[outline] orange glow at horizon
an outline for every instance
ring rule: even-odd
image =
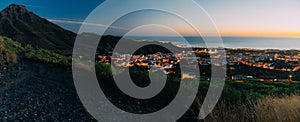
[[[219,29],[219,34],[222,36],[299,36],[300,38],[300,30],[298,31],[284,31],[276,30],[272,31],[260,30],[233,30],[229,31],[224,29],[224,30]],[[189,35],[191,36],[198,35],[196,31],[192,29],[188,29],[186,28],[184,29],[178,29],[177,32],[178,32],[185,35]],[[212,35],[209,31],[206,31],[202,33],[203,35],[214,36],[216,35]]]

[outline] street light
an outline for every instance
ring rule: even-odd
[[[293,77],[291,73],[289,76],[289,80],[292,81],[292,77]]]

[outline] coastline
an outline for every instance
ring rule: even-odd
[[[232,49],[230,48],[239,49],[261,50],[283,50],[281,51],[288,50],[300,50],[300,46],[296,45],[300,45],[300,37],[294,36],[265,36],[261,37],[255,36],[222,36],[223,44],[225,49]],[[122,37],[124,38],[136,41],[147,42],[155,42],[170,43],[178,47],[187,48],[206,48],[205,44],[202,38],[201,37],[191,36],[186,36],[184,37],[188,42],[189,43],[184,42],[186,41],[179,38],[183,38],[182,37],[168,36],[130,36],[126,37]],[[271,43],[270,41],[276,41]],[[220,48],[218,47],[213,47],[216,48]]]

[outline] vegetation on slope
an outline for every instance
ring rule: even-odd
[[[12,62],[17,62],[18,58],[17,57],[18,55],[22,55],[26,57],[25,58],[32,60],[38,61],[42,61],[48,63],[61,64],[66,65],[70,65],[71,63],[71,57],[68,57],[54,52],[49,50],[44,49],[37,47],[32,47],[31,45],[27,44],[22,44],[6,37],[4,37],[0,36],[0,52],[6,56],[1,59],[4,60]]]

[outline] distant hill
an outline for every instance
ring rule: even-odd
[[[184,50],[184,48],[181,48],[176,46],[171,43],[163,43],[156,41],[152,42],[148,41],[137,41],[124,38],[118,36],[104,35],[106,36],[102,36],[100,41],[98,45],[97,52],[99,54],[109,54],[114,51],[114,50],[116,46],[119,42],[120,40],[125,41],[127,45],[140,45],[142,44],[147,46],[140,47],[138,50],[136,50],[135,54],[151,54],[159,52],[168,53],[171,51],[166,48],[167,47],[174,49],[179,52]],[[87,33],[83,33],[79,35],[78,35],[77,39],[79,40],[90,41],[96,40],[100,38],[100,36],[95,34]],[[124,49],[120,49],[121,52],[118,53],[127,53],[128,51],[125,46],[125,48]],[[130,48],[132,47],[127,47]]]
[[[64,29],[50,22],[45,19],[40,17],[32,12],[28,11],[25,6],[15,4],[11,4],[0,12],[0,35],[3,35],[22,43],[30,44],[33,46],[37,46],[45,49],[56,50],[61,50],[72,49],[76,34],[70,31]]]

